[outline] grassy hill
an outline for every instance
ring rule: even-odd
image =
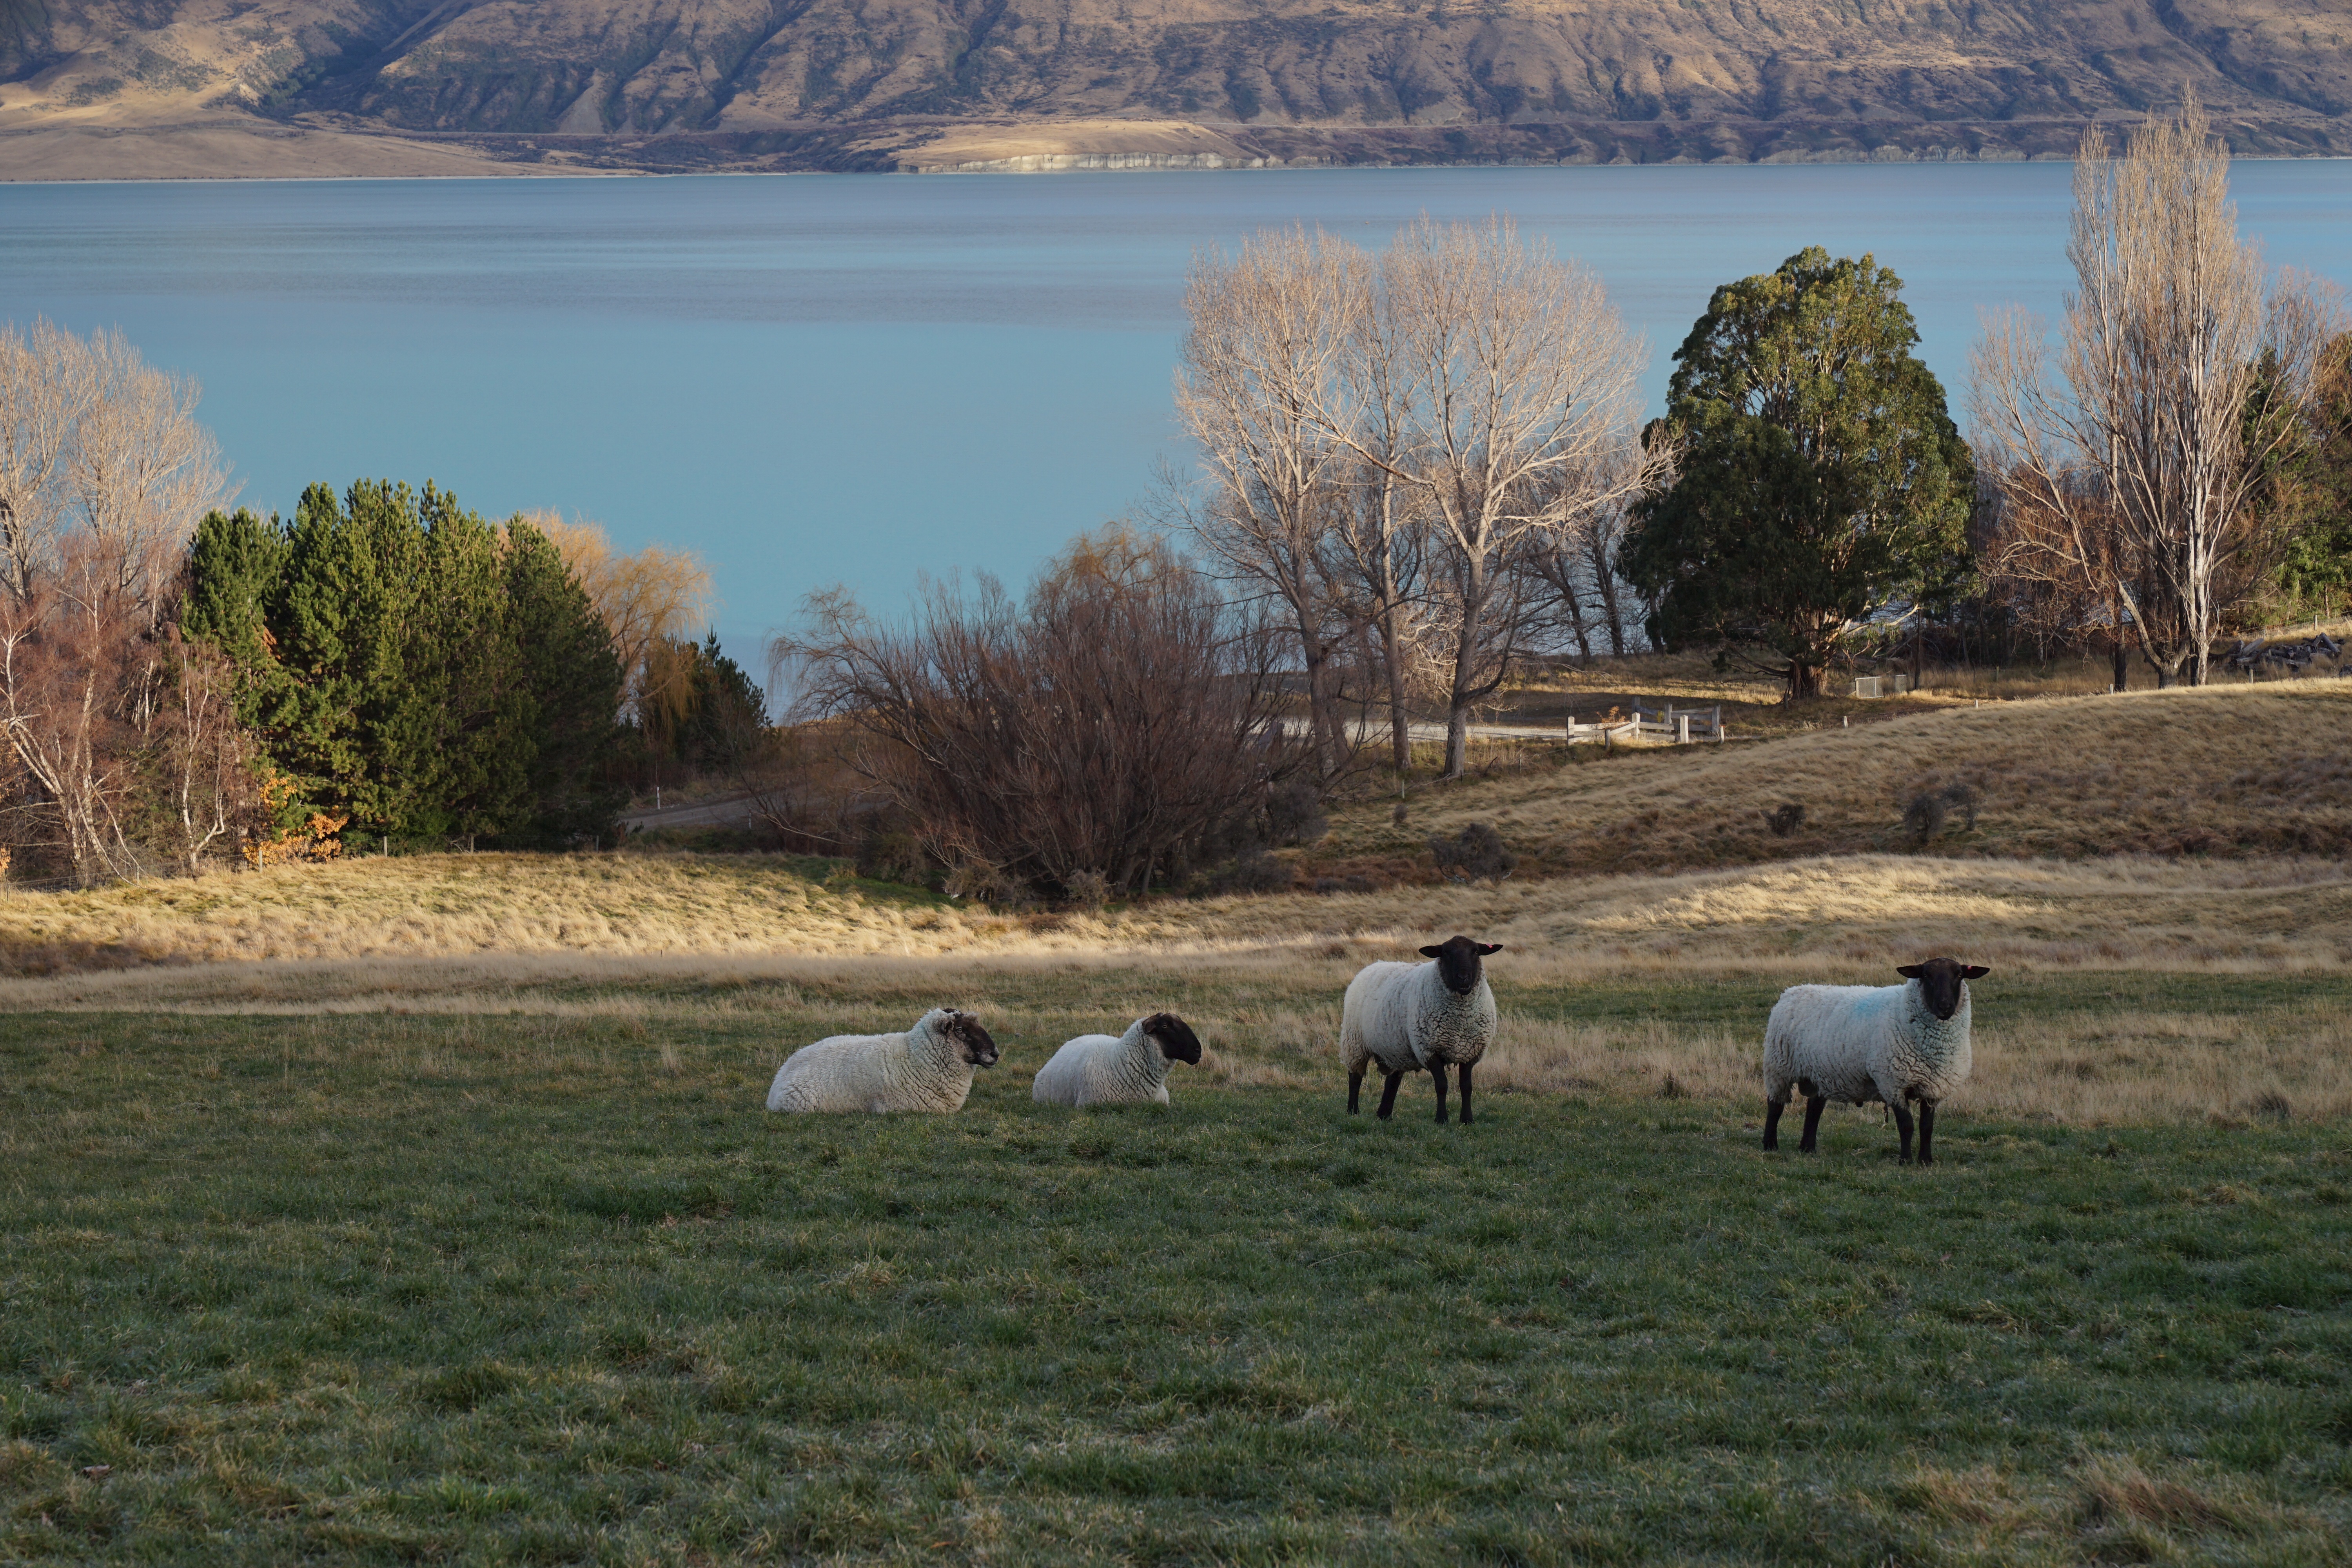
[[[1434,791],[1409,804],[1408,824],[1393,825],[1385,802],[1346,812],[1309,859],[1321,871],[1433,875],[1426,837],[1490,820],[1522,858],[1524,874],[1736,864],[1824,854],[1916,850],[1935,854],[2076,858],[2117,853],[2221,856],[2288,852],[2340,856],[2352,849],[2352,755],[2340,738],[2352,729],[2352,682],[2310,681],[1979,704],[1965,697],[1824,705],[1814,728],[1717,746],[1632,750],[1607,756],[1580,746],[1576,762]],[[1909,801],[1963,784],[1978,800],[1972,828],[1956,810],[1937,837],[1922,842],[1903,825]],[[1771,834],[1765,814],[1790,802],[1805,806],[1804,829],[1783,838]]]
[[[0,26],[0,132],[142,126],[111,154],[127,166],[190,124],[301,121],[314,128],[458,137],[496,157],[620,167],[944,167],[1118,153],[1150,159],[1430,162],[2021,156],[2070,152],[2091,120],[2130,118],[2195,86],[2240,153],[2352,152],[2352,22],[2327,0],[2001,0],[1981,5],[1707,5],[1652,0],[1350,0],[1347,3],[1056,0],[1021,8],[1003,0],[817,0],[789,5],[725,0],[54,0],[6,9]]]

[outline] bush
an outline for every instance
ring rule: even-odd
[[[1267,826],[1272,842],[1278,846],[1312,845],[1328,834],[1328,823],[1319,794],[1311,783],[1302,779],[1278,784],[1268,793],[1266,810]]]
[[[1804,827],[1806,818],[1806,808],[1802,804],[1790,802],[1764,814],[1769,829],[1775,837],[1791,837]]]
[[[1977,824],[1979,797],[1973,786],[1958,781],[1940,789],[1920,791],[1913,796],[1903,816],[1903,826],[1916,844],[1923,844],[1941,835],[1954,811],[1961,815],[1965,829],[1973,830]]]
[[[1516,858],[1491,824],[1473,822],[1465,826],[1454,839],[1433,835],[1428,840],[1440,872],[1460,880],[1499,880],[1507,877],[1516,866]]]

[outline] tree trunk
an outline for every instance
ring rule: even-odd
[[[1788,699],[1793,701],[1814,700],[1822,696],[1822,666],[1793,659],[1788,670]]]
[[[2110,692],[2122,693],[2128,689],[2128,646],[2119,634],[2115,639],[2111,650],[2113,681]]]
[[[1442,776],[1448,780],[1461,777],[1466,766],[1466,732],[1475,673],[1476,651],[1489,586],[1484,556],[1472,557],[1461,580],[1462,593],[1449,703],[1445,761]]]
[[[1596,542],[1591,553],[1596,587],[1599,592],[1613,658],[1622,659],[1626,656],[1624,617],[1612,564],[1602,548]]]
[[[1390,702],[1393,768],[1402,776],[1410,766],[1410,729],[1405,700],[1405,685],[1401,651],[1398,646],[1395,607],[1393,601],[1387,603],[1382,612],[1383,651]]]

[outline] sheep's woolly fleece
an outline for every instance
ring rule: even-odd
[[[1966,983],[1961,984],[1958,1005],[1950,1020],[1938,1019],[1927,1005],[1920,982],[1882,987],[1801,985],[1786,989],[1769,1016],[1764,1049],[1764,1073],[1767,1101],[1785,1105],[1794,1085],[1809,1080],[1824,1099],[1858,1104],[1876,1100],[1898,1107],[1908,1095],[1932,1106],[1965,1083],[1971,1070],[1970,1007]]]
[[[891,1112],[895,1111],[951,1113],[961,1108],[969,1095],[974,1069],[950,1026],[962,1016],[944,1007],[929,1011],[908,1031],[883,1035],[831,1037],[798,1050],[781,1064],[765,1103],[769,1111]],[[992,1044],[985,1059],[994,1060]]]
[[[1170,1059],[1160,1042],[1145,1030],[1149,1018],[1138,1018],[1120,1037],[1100,1034],[1080,1036],[1066,1041],[1037,1073],[1033,1083],[1033,1100],[1039,1103],[1074,1107],[1110,1104],[1171,1103],[1166,1083]]]
[[[1476,1064],[1494,1039],[1498,1017],[1492,990],[1484,976],[1468,994],[1456,994],[1444,984],[1437,960],[1417,963],[1385,962],[1367,965],[1349,982],[1343,1003],[1340,1045],[1349,1076],[1360,1075],[1367,1061],[1377,1062],[1384,1073],[1421,1072],[1443,1064]]]

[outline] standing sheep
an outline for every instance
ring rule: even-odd
[[[1368,965],[1353,978],[1345,994],[1339,1042],[1349,1076],[1349,1112],[1357,1114],[1361,1084],[1369,1063],[1377,1062],[1386,1077],[1378,1117],[1389,1119],[1404,1073],[1429,1070],[1435,1085],[1437,1122],[1447,1121],[1445,1068],[1458,1065],[1462,1123],[1471,1122],[1471,1070],[1494,1040],[1497,1016],[1494,997],[1483,975],[1482,957],[1501,951],[1501,944],[1480,943],[1457,934],[1444,943],[1418,950],[1433,962],[1418,964],[1385,961]]]
[[[1891,1108],[1899,1132],[1901,1163],[1912,1159],[1913,1121],[1906,1101],[1918,1101],[1918,1163],[1931,1164],[1934,1120],[1937,1103],[1968,1079],[1971,1067],[1969,998],[1966,981],[1986,975],[1988,967],[1938,958],[1896,968],[1906,983],[1890,987],[1800,985],[1784,990],[1768,1020],[1763,1058],[1767,1107],[1763,1148],[1778,1149],[1777,1126],[1794,1086],[1808,1097],[1800,1152],[1814,1152],[1821,1113],[1832,1099],[1861,1104],[1876,1099]]]
[[[1121,1036],[1083,1035],[1066,1042],[1034,1079],[1033,1098],[1037,1103],[1075,1107],[1171,1101],[1165,1080],[1171,1060],[1197,1066],[1202,1056],[1202,1042],[1180,1016],[1163,1012],[1135,1020]]]
[[[999,1059],[998,1047],[972,1014],[943,1007],[929,1011],[908,1031],[885,1035],[832,1037],[799,1049],[782,1063],[765,1102],[768,1111],[913,1112],[951,1113],[961,1109],[969,1095],[975,1067],[992,1067]]]

